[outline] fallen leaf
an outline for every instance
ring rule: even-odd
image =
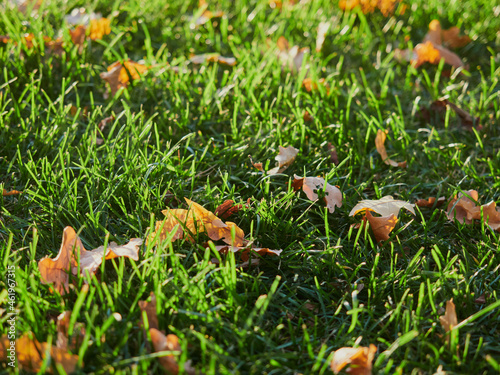
[[[155,295],[152,291],[150,294],[151,298],[151,302],[141,300],[138,303],[140,310],[146,314],[149,329],[159,329],[159,326],[157,314],[157,304]],[[144,321],[142,321],[143,327],[147,327]]]
[[[79,25],[74,29],[69,30],[70,35],[73,43],[78,46],[82,47],[85,41],[86,35],[86,26],[82,25]]]
[[[366,211],[366,216],[365,216],[369,223],[371,229],[374,235],[377,242],[385,241],[390,238],[390,234],[397,224],[398,220],[394,214],[384,217],[373,217],[370,211]]]
[[[97,19],[91,19],[90,22],[89,32],[89,36],[91,40],[95,40],[102,39],[104,35],[107,35],[111,33],[110,22],[110,20],[106,18],[101,18]]]
[[[75,371],[79,359],[77,355],[70,354],[66,350],[58,348],[54,346],[49,347],[47,343],[39,343],[36,338],[32,338],[31,332],[27,332],[15,340],[15,354],[13,362],[17,359],[17,363],[22,371],[39,372],[44,361],[46,353],[50,353],[50,359],[52,362],[62,366],[66,373],[71,373]],[[10,356],[10,341],[5,334],[0,340],[0,361],[7,361],[12,362],[8,356]],[[52,373],[52,368],[48,367],[45,371]]]
[[[167,351],[174,351],[180,354],[181,348],[178,337],[172,334],[166,335],[157,329],[152,328],[149,330],[155,353],[156,352]],[[158,359],[163,368],[172,374],[178,374],[179,368],[177,361],[173,354],[158,357]]]
[[[314,117],[306,110],[303,115],[303,120],[306,122],[310,122],[314,120]]]
[[[53,259],[46,257],[40,260],[38,263],[42,283],[47,284],[54,283],[54,287],[59,293],[64,294],[69,290],[69,274],[77,276],[79,267],[81,276],[83,276],[88,272],[90,276],[95,273],[105,257],[105,259],[112,259],[120,256],[124,256],[138,261],[138,254],[139,248],[142,243],[142,239],[134,238],[129,241],[126,245],[120,246],[113,242],[109,243],[105,253],[104,246],[98,248],[91,251],[85,249],[73,228],[68,226],[64,229],[61,247],[57,256]]]
[[[380,10],[382,14],[386,17],[390,15],[394,11],[395,7],[399,0],[339,0],[339,9],[346,11],[350,11],[357,7],[359,7],[364,14],[371,13],[378,9]]]
[[[344,372],[354,375],[371,375],[372,364],[377,348],[377,347],[371,343],[369,347],[361,347],[357,348],[347,347],[343,347],[335,351],[331,363],[331,368],[334,374],[338,374],[345,366],[350,365],[350,367]]]
[[[72,351],[77,351],[83,342],[84,337],[86,332],[85,327],[83,323],[76,323],[73,328],[73,333],[71,337],[68,337],[69,324],[70,324],[71,311],[65,311],[57,317],[57,336],[56,347],[60,349],[67,350],[68,348]]]
[[[220,245],[218,246],[214,246],[217,251],[224,254],[230,252],[237,253],[241,253],[241,260],[248,261],[250,252],[254,252],[260,255],[270,254],[271,255],[280,256],[282,249],[276,250],[265,248],[255,248],[243,246],[234,246]]]
[[[359,201],[357,205],[353,208],[349,214],[349,216],[353,216],[361,212],[372,211],[386,217],[392,215],[393,215],[398,219],[399,211],[403,208],[409,211],[415,216],[415,212],[413,207],[414,205],[404,201],[396,200],[391,196],[385,196],[378,200],[363,200]]]
[[[234,205],[234,201],[229,199],[229,200],[224,201],[221,205],[217,207],[214,213],[216,215],[222,219],[226,219],[236,213],[244,207],[240,204],[238,205]]]
[[[203,25],[209,21],[214,18],[219,18],[223,17],[225,13],[222,11],[217,11],[213,12],[207,9],[208,8],[208,4],[204,0],[200,0],[199,3],[198,8],[202,10],[203,10],[203,12],[201,16],[197,18],[195,22],[194,21],[194,25],[199,26]]]
[[[339,162],[337,152],[335,146],[331,143],[329,141],[327,148],[328,146],[328,150],[330,153],[330,162],[331,162],[337,166],[339,165]]]
[[[415,204],[416,205],[420,207],[431,208],[435,206],[435,207],[439,207],[443,205],[446,201],[446,197],[441,197],[436,200],[436,198],[435,197],[431,197],[426,200],[425,199],[421,199],[416,201]]]
[[[12,190],[13,191],[8,191],[5,189],[3,189],[3,196],[8,196],[20,194],[22,193],[22,191]]]
[[[157,235],[160,242],[164,241],[177,225],[177,229],[171,241],[173,242],[178,239],[186,238],[193,241],[192,234],[206,232],[209,237],[214,241],[222,239],[225,243],[237,246],[241,246],[246,243],[243,230],[232,222],[224,222],[200,205],[186,198],[185,200],[189,206],[188,210],[180,209],[172,209],[161,211],[165,216],[164,221],[157,221],[155,231],[148,238],[148,243],[153,242]],[[233,244],[232,234],[231,232],[234,227],[235,236]]]
[[[485,304],[486,302],[486,297],[484,293],[482,294],[477,298],[473,301],[477,304]]]
[[[96,139],[95,141],[97,145],[101,145],[104,141],[103,139],[99,137],[99,134],[98,129],[101,133],[102,133],[107,126],[108,124],[112,123],[115,119],[115,117],[113,116],[109,116],[100,121],[98,128],[96,131]]]
[[[206,62],[212,62],[221,64],[232,67],[236,65],[237,61],[234,57],[224,57],[217,53],[206,53],[208,54],[196,55],[192,55],[190,58],[190,62],[191,62],[198,65],[203,64]]]
[[[459,36],[460,32],[459,28],[455,26],[447,30],[442,30],[439,20],[433,20],[429,25],[429,31],[424,38],[424,42],[428,40],[435,44],[442,44],[446,47],[451,48],[458,48],[462,47],[466,45],[471,41],[470,37],[466,36]]]
[[[440,123],[444,123],[446,114],[447,108],[451,108],[459,118],[462,126],[471,131],[474,127],[478,130],[481,130],[482,128],[479,117],[474,118],[471,114],[460,108],[446,99],[433,101],[429,108],[421,107],[419,113],[421,118],[428,123],[431,122],[432,114],[436,115],[437,119]]]
[[[299,151],[299,150],[291,146],[285,147],[279,146],[279,152],[275,159],[278,163],[278,166],[272,169],[267,172],[268,175],[273,175],[279,173],[281,173],[289,167],[294,161]]]
[[[127,87],[130,80],[136,80],[140,79],[140,76],[149,69],[147,66],[128,60],[123,63],[119,62],[115,62],[107,68],[107,72],[100,73],[100,77],[108,83],[110,87],[113,97],[119,89]]]
[[[465,194],[459,193],[458,196],[453,198],[448,205],[447,210],[447,216],[450,221],[456,220],[462,223],[471,224],[479,212],[480,215],[480,209],[474,201],[478,201],[478,192],[474,190],[470,190],[465,192]]]
[[[301,69],[303,60],[306,53],[310,51],[308,47],[301,48],[297,46],[290,47],[289,43],[285,37],[281,36],[278,40],[276,44],[278,50],[277,55],[282,65],[282,68],[287,68],[296,73]]]
[[[342,207],[342,193],[338,187],[326,183],[324,179],[319,177],[306,177],[302,178],[299,176],[295,175],[292,183],[295,191],[301,188],[305,192],[307,196],[311,201],[315,201],[319,199],[318,194],[314,191],[323,191],[324,189],[325,195],[324,199],[330,213],[333,213],[335,211],[335,207]]]
[[[378,129],[377,134],[375,139],[375,143],[377,151],[380,155],[384,163],[395,167],[406,168],[407,163],[406,161],[402,162],[397,162],[389,158],[384,144],[387,136],[387,131],[383,131],[380,129]]]
[[[320,23],[317,30],[316,47],[316,52],[320,52],[322,49],[325,39],[327,33],[331,25],[329,22],[320,22]]]
[[[302,83],[303,86],[307,92],[317,91],[319,86],[320,85],[324,86],[327,94],[329,94],[330,88],[328,84],[326,83],[324,77],[317,81],[314,81],[310,78],[305,78]]]
[[[441,325],[445,331],[445,332],[449,332],[455,326],[458,324],[457,317],[455,309],[455,306],[453,302],[453,299],[452,299],[446,302],[446,310],[444,315],[439,317]]]

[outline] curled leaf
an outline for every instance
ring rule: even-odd
[[[319,199],[318,194],[314,191],[323,191],[324,189],[325,195],[324,199],[330,213],[333,213],[335,211],[335,207],[342,207],[342,193],[338,187],[326,183],[324,179],[319,177],[306,177],[302,178],[296,175],[295,174],[293,184],[294,190],[302,189],[310,200],[315,201]]]
[[[386,241],[390,238],[390,234],[397,224],[398,220],[394,214],[388,216],[380,217],[373,217],[370,211],[366,211],[366,216],[365,216],[369,223],[371,229],[374,235],[377,242]]]
[[[439,207],[445,203],[446,199],[445,197],[441,197],[437,199],[435,197],[431,197],[426,200],[425,199],[421,199],[416,201],[415,204],[416,205],[420,207],[431,208],[435,206],[435,207]]]
[[[226,219],[241,210],[243,206],[241,204],[237,205],[234,204],[234,201],[229,199],[229,200],[224,201],[220,206],[218,206],[214,212],[215,214],[216,215],[222,219]]]
[[[331,368],[334,374],[338,374],[342,369],[348,365],[351,365],[345,372],[354,375],[371,375],[372,364],[377,348],[377,347],[371,343],[369,347],[358,347],[360,348],[345,347],[338,349],[334,354],[331,363]]]
[[[377,151],[380,155],[384,163],[391,166],[405,168],[407,164],[406,161],[402,162],[397,162],[389,158],[384,144],[387,136],[387,132],[383,131],[380,129],[378,129],[377,134],[375,139],[375,143]]]
[[[456,220],[462,223],[471,224],[480,211],[480,209],[474,201],[478,202],[478,192],[474,190],[470,190],[465,192],[465,194],[459,193],[457,197],[450,201],[447,208],[447,216],[450,221]]]
[[[453,303],[453,299],[452,299],[446,302],[446,310],[444,315],[439,317],[441,325],[445,331],[445,332],[449,332],[452,328],[458,324],[458,322],[457,317],[455,309],[455,304]]]
[[[20,194],[22,193],[22,191],[12,190],[13,191],[8,191],[5,189],[3,189],[3,196],[8,196]]]
[[[11,354],[10,347],[11,349],[10,341],[6,334],[0,338],[0,361],[8,360],[10,362],[17,362],[21,370],[33,372],[39,372],[47,354],[50,354],[50,360],[59,365],[69,374],[75,371],[79,358],[77,355],[70,354],[64,349],[58,348],[54,346],[49,347],[48,343],[41,343],[36,340],[30,331],[15,340],[15,354],[12,361],[9,357]],[[50,367],[45,370],[52,372]]]
[[[104,259],[111,259],[122,256],[128,257],[138,261],[138,255],[139,247],[142,243],[141,239],[133,238],[130,242],[123,246],[119,246],[112,241],[105,250],[103,246],[91,251],[85,249],[73,228],[68,226],[64,229],[61,247],[57,256],[53,259],[46,257],[40,260],[38,264],[42,283],[46,284],[53,283],[56,290],[63,294],[67,292],[69,288],[69,274],[77,276],[79,268],[82,276],[86,274],[93,275]]]
[[[136,80],[140,79],[140,76],[149,69],[147,66],[128,60],[123,63],[119,62],[115,62],[107,68],[107,72],[100,73],[100,77],[108,83],[110,87],[112,95],[115,95],[120,88],[124,88],[128,86],[130,80]]]
[[[285,147],[279,146],[279,152],[275,159],[278,162],[278,166],[268,171],[268,175],[273,175],[279,173],[281,173],[289,167],[294,161],[299,151],[299,150],[291,146]]]
[[[353,216],[361,212],[368,211],[372,211],[377,213],[383,216],[387,216],[394,215],[397,219],[399,212],[402,208],[406,209],[415,215],[415,212],[413,207],[414,205],[404,201],[396,200],[391,196],[385,196],[378,200],[362,200],[353,208],[349,214],[349,216]]]

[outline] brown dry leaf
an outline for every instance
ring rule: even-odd
[[[447,210],[447,216],[450,221],[456,220],[462,223],[471,224],[475,218],[479,215],[480,218],[480,208],[474,201],[478,202],[478,192],[474,190],[470,190],[465,192],[466,194],[459,193],[458,196],[453,198],[448,205]]]
[[[320,52],[322,49],[325,39],[327,33],[331,25],[329,22],[321,22],[318,27],[317,33],[316,44],[316,52]]]
[[[482,294],[477,298],[473,301],[477,304],[485,304],[486,302],[486,297],[484,293]]]
[[[221,205],[218,206],[214,212],[215,214],[216,215],[222,219],[226,219],[233,215],[243,208],[242,204],[235,205],[233,200],[228,200],[224,201]]]
[[[108,124],[112,123],[115,119],[115,117],[113,116],[109,116],[100,121],[98,128],[101,133],[102,133],[107,126]],[[96,139],[95,141],[97,145],[101,145],[104,141],[103,139],[99,137],[99,133],[97,129],[96,131]]]
[[[353,208],[349,214],[349,216],[353,216],[361,212],[368,211],[372,211],[377,213],[382,216],[386,216],[394,215],[397,219],[399,214],[400,209],[404,208],[411,212],[415,216],[415,212],[413,207],[414,205],[404,201],[396,200],[391,196],[385,196],[380,199],[376,200],[363,200],[359,201],[357,205]]]
[[[206,62],[212,62],[221,64],[232,67],[236,65],[237,61],[234,57],[224,57],[217,53],[206,53],[208,54],[197,55],[193,55],[190,57],[190,61],[194,64],[201,65],[199,64],[204,64]]]
[[[110,34],[111,32],[110,24],[110,20],[106,18],[101,18],[97,19],[91,19],[90,21],[89,32],[89,36],[91,40],[96,40],[101,39],[106,35]]]
[[[254,248],[242,246],[229,246],[223,245],[221,246],[214,246],[217,251],[224,254],[230,252],[237,253],[241,252],[241,260],[248,261],[250,252],[255,252],[260,255],[270,254],[271,255],[280,256],[282,249],[276,250],[265,248]]]
[[[293,147],[294,146],[289,146],[285,148],[279,145],[279,152],[275,159],[278,163],[278,166],[272,169],[267,172],[268,175],[275,175],[273,174],[281,173],[289,167],[294,161],[299,151],[299,150]]]
[[[397,162],[389,158],[384,144],[387,136],[387,131],[383,131],[380,129],[378,129],[377,134],[375,139],[375,143],[377,151],[380,155],[384,163],[395,167],[406,168],[407,163],[406,161],[402,162]]]
[[[432,117],[434,117],[430,115],[435,114],[439,122],[444,123],[446,112],[448,107],[452,109],[459,118],[462,126],[469,130],[475,127],[477,130],[481,130],[482,128],[479,117],[474,118],[471,114],[460,108],[446,99],[433,101],[429,108],[422,107],[420,110],[420,117],[428,123],[431,122]]]
[[[149,330],[155,353],[156,352],[165,351],[170,351],[181,352],[181,348],[178,337],[172,334],[166,335],[157,329],[152,328]],[[166,371],[172,374],[178,374],[179,370],[179,367],[174,354],[158,357],[160,363]]]
[[[304,110],[303,116],[303,120],[306,122],[310,122],[314,120],[314,117],[306,110],[305,112]]]
[[[127,87],[131,78],[132,81],[140,79],[140,76],[150,68],[146,66],[129,60],[123,63],[119,62],[115,62],[107,68],[107,72],[100,73],[100,77],[106,81],[109,85],[111,90],[112,95],[115,95],[117,91],[121,88]]]
[[[71,311],[65,311],[57,317],[57,337],[56,346],[57,348],[67,350],[69,346],[70,351],[77,351],[77,350],[83,342],[85,335],[85,327],[83,323],[76,323],[73,329],[72,337],[68,337],[68,332],[71,314]]]
[[[324,199],[328,209],[331,214],[335,211],[335,207],[342,207],[342,193],[338,187],[326,183],[324,179],[319,177],[306,177],[302,178],[296,175],[294,177],[294,181],[292,182],[294,190],[298,190],[300,187],[305,192],[307,196],[311,201],[315,201],[319,199],[318,194],[314,191],[323,191],[324,188],[325,195]]]
[[[365,216],[369,223],[372,231],[374,235],[377,242],[385,241],[390,238],[390,234],[397,224],[398,220],[394,214],[384,217],[373,217],[370,211],[366,211],[366,216]]]
[[[75,29],[69,30],[70,35],[73,43],[78,46],[83,46],[86,36],[86,26],[82,25],[78,25]]]
[[[186,238],[192,241],[193,239],[192,234],[206,232],[209,237],[213,240],[218,240],[222,239],[225,243],[240,247],[246,243],[243,230],[234,223],[230,222],[225,223],[209,211],[200,205],[186,198],[185,199],[189,206],[188,210],[180,209],[165,210],[161,212],[166,216],[165,220],[156,222],[155,232],[148,237],[148,243],[155,240],[154,239],[158,234],[160,242],[164,241],[174,228],[178,225],[177,230],[172,238],[172,242],[178,239]],[[235,236],[233,244],[231,231],[234,227]]]
[[[455,326],[458,324],[457,317],[455,309],[455,304],[453,303],[453,299],[452,299],[446,302],[446,310],[444,315],[439,317],[441,325],[445,331],[445,332],[449,332]]]
[[[8,196],[20,194],[22,193],[22,191],[12,190],[13,191],[8,191],[5,189],[3,189],[3,196]]]
[[[46,352],[50,352],[51,361],[62,366],[67,373],[71,373],[75,371],[79,356],[68,353],[65,349],[61,349],[54,346],[49,348],[48,343],[41,343],[36,340],[36,338],[31,338],[32,334],[29,332],[22,335],[20,338],[16,339],[15,349],[17,358],[17,362],[21,370],[24,370],[32,372],[39,372],[44,361]],[[0,340],[0,361],[5,361],[10,353],[7,351],[10,346],[10,341],[5,334]],[[52,371],[51,367],[47,367],[46,371],[51,373]]]
[[[327,148],[328,146],[328,150],[330,153],[330,161],[337,166],[339,165],[339,162],[337,152],[335,146],[331,143],[329,141]]]
[[[277,55],[282,64],[282,68],[287,68],[296,73],[300,70],[305,54],[310,51],[308,47],[301,48],[297,46],[290,47],[289,43],[285,37],[281,36],[278,40],[276,46],[277,44],[278,50]]]
[[[146,314],[149,329],[159,329],[159,325],[157,315],[157,304],[155,295],[152,291],[150,294],[151,298],[151,302],[141,300],[138,303],[140,310]],[[146,327],[143,320],[143,327]]]
[[[424,41],[430,40],[434,44],[443,45],[450,48],[457,48],[462,47],[470,43],[471,39],[467,36],[459,36],[460,32],[459,27],[452,27],[447,30],[442,30],[439,20],[432,20],[429,25],[429,31],[425,37],[424,36]]]
[[[371,375],[372,364],[377,348],[377,347],[371,343],[369,347],[358,347],[360,348],[344,347],[336,350],[331,361],[331,368],[334,374],[338,374],[345,366],[350,365],[350,367],[344,372],[354,375]]]
[[[435,206],[435,207],[439,207],[443,205],[446,201],[446,197],[441,197],[436,200],[436,198],[435,197],[431,197],[427,199],[429,200],[421,199],[416,201],[415,204],[416,205],[420,207],[431,208]]]
[[[105,257],[105,259],[112,259],[120,256],[124,256],[138,261],[138,255],[139,247],[142,243],[142,239],[132,238],[130,242],[123,246],[119,246],[112,241],[104,254],[104,245],[91,251],[85,249],[73,228],[68,226],[64,229],[62,243],[57,257],[53,259],[46,257],[40,260],[38,264],[42,283],[47,284],[54,283],[54,287],[59,293],[64,294],[69,290],[69,273],[76,276],[78,268],[80,268],[80,275],[84,276],[88,272],[90,276],[95,273]],[[77,263],[79,258],[80,264]]]
[[[314,81],[310,78],[305,78],[302,83],[302,85],[305,89],[308,92],[317,91],[320,85],[324,86],[327,94],[329,94],[330,88],[328,84],[326,83],[324,78],[319,79],[318,81]]]
[[[394,12],[395,7],[399,0],[339,0],[339,8],[343,10],[348,11],[352,10],[357,7],[360,7],[361,11],[365,14],[374,12],[378,8],[385,17],[389,16],[390,14]]]

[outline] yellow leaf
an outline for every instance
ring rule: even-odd
[[[350,365],[350,367],[345,372],[354,375],[371,375],[372,364],[377,348],[377,347],[371,343],[369,347],[358,347],[360,348],[344,347],[339,349],[335,352],[331,362],[331,368],[334,374],[338,374],[345,366]]]

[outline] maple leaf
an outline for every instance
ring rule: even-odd
[[[66,373],[71,373],[75,371],[79,356],[68,353],[67,350],[48,345],[48,343],[40,343],[33,336],[31,332],[27,332],[15,340],[15,349],[16,355],[14,355],[21,370],[33,372],[39,372],[47,354],[49,354],[51,361],[59,365],[64,369]],[[11,346],[7,335],[0,337],[0,361],[5,361],[11,354],[10,350]],[[47,367],[45,371],[52,373],[51,367]]]
[[[221,64],[232,67],[236,65],[237,61],[234,57],[226,57],[222,56],[218,53],[206,53],[208,54],[196,55],[192,55],[190,58],[190,62],[191,62],[198,65],[203,64],[206,62],[212,62]]]
[[[40,260],[38,263],[42,283],[47,284],[54,283],[54,287],[59,293],[64,294],[69,290],[69,273],[76,276],[79,267],[82,277],[88,272],[90,276],[94,274],[104,259],[112,259],[123,256],[128,257],[134,260],[138,260],[138,254],[139,248],[142,243],[142,239],[134,238],[129,241],[126,245],[120,246],[112,241],[105,250],[103,245],[91,251],[86,250],[80,240],[73,228],[68,226],[64,229],[61,247],[57,256],[53,259],[46,257]]]
[[[331,363],[331,368],[334,374],[338,374],[345,366],[350,365],[350,367],[344,372],[354,375],[371,375],[372,364],[377,348],[377,347],[371,343],[369,347],[361,347],[357,348],[347,347],[343,347],[335,351]]]
[[[453,299],[452,299],[446,302],[446,310],[444,315],[439,317],[441,325],[445,331],[445,332],[449,332],[452,328],[458,324],[458,322],[457,317],[455,309],[455,304],[453,303]]]
[[[314,191],[323,191],[324,189],[325,195],[324,199],[330,213],[333,213],[335,211],[335,207],[342,207],[342,193],[338,187],[326,183],[324,179],[319,177],[306,177],[302,178],[299,176],[295,175],[292,183],[295,191],[302,189],[310,200],[315,201],[319,199],[318,194]]]
[[[106,81],[109,85],[111,90],[113,97],[120,88],[124,88],[128,86],[130,80],[139,80],[141,75],[150,68],[139,63],[134,62],[130,59],[122,63],[118,61],[112,64],[107,68],[107,72],[100,73],[100,77]]]
[[[273,175],[279,173],[281,173],[289,167],[294,161],[299,151],[299,150],[291,146],[285,147],[279,146],[279,152],[275,159],[278,163],[278,166],[272,169],[267,172],[268,175]]]
[[[397,162],[389,158],[384,144],[387,136],[387,131],[383,131],[380,129],[378,129],[377,134],[375,139],[375,143],[377,151],[380,155],[382,159],[385,164],[390,165],[396,167],[406,168],[407,163],[406,161],[402,162]]]

